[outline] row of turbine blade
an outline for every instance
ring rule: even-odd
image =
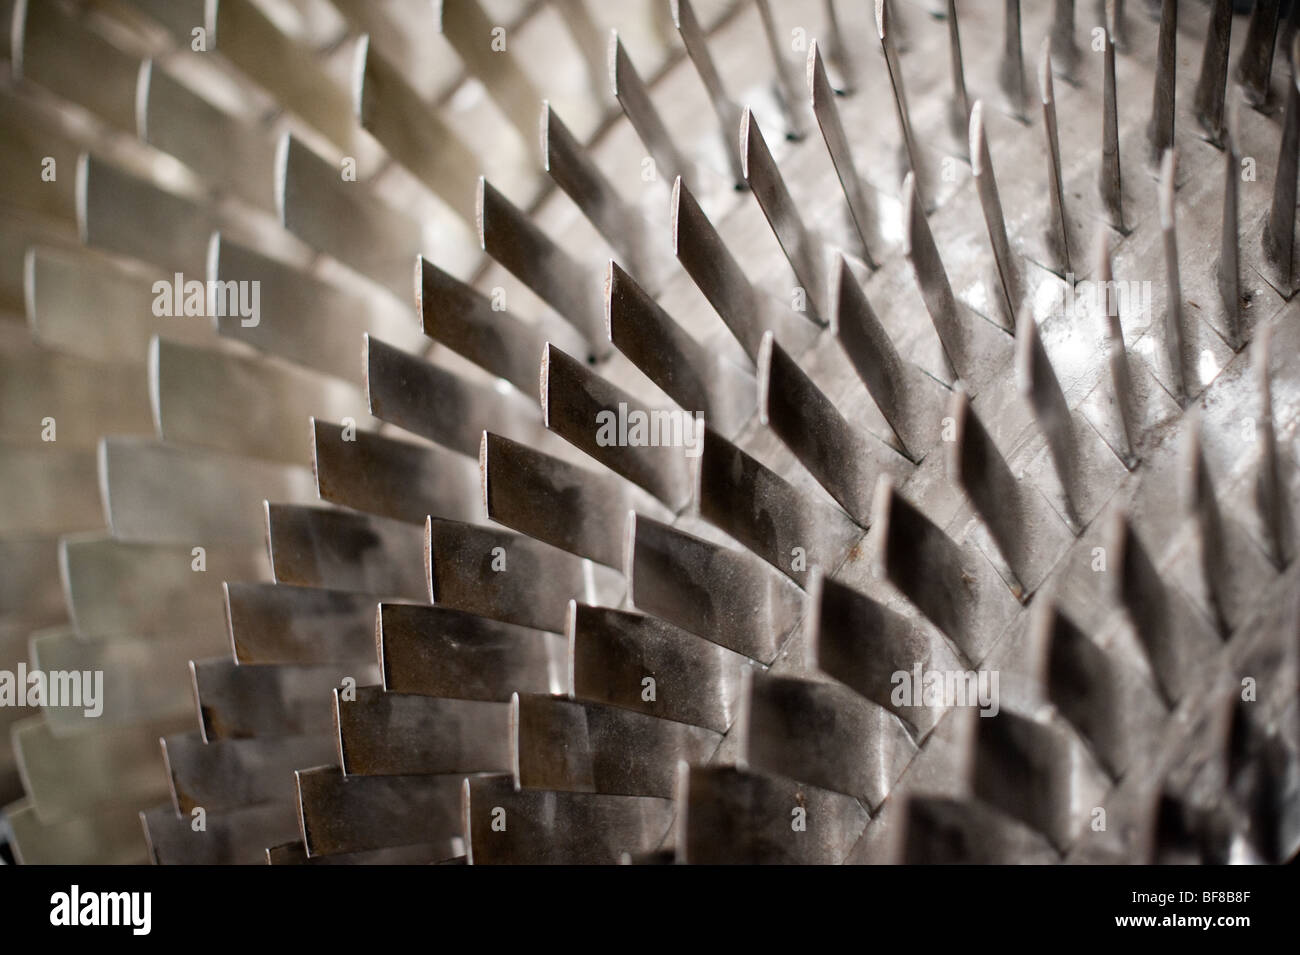
[[[739,344],[728,353],[687,333],[650,293],[673,274],[638,209],[626,208],[549,106],[543,113],[546,169],[630,267],[607,266],[603,283],[484,179],[473,212],[484,250],[567,322],[525,323],[429,260],[419,261],[417,302],[425,334],[519,391],[416,357],[399,311],[369,311],[363,377],[347,365],[360,337],[355,303],[311,277],[221,235],[189,246],[166,240],[193,209],[93,155],[82,161],[87,241],[164,267],[260,281],[268,316],[303,316],[260,329],[220,328],[294,364],[167,338],[150,343],[148,368],[160,438],[105,440],[98,458],[112,540],[63,540],[60,550],[79,636],[185,629],[195,643],[168,642],[180,660],[211,653],[211,607],[177,595],[177,615],[157,616],[156,602],[96,629],[94,613],[178,566],[189,574],[190,541],[202,540],[228,580],[258,578],[256,546],[268,536],[272,579],[226,588],[233,658],[192,665],[202,729],[165,738],[171,804],[145,815],[158,861],[212,860],[325,858],[604,861],[674,845],[679,858],[823,861],[898,857],[886,819],[908,812],[907,858],[945,858],[954,825],[978,844],[960,850],[984,857],[1083,857],[1079,790],[1112,791],[1129,813],[1153,795],[1125,791],[1125,770],[1168,738],[1188,738],[1166,706],[1255,729],[1191,748],[1190,763],[1265,745],[1287,751],[1285,673],[1262,720],[1208,700],[1236,646],[1273,645],[1294,621],[1260,593],[1283,593],[1293,541],[1279,515],[1288,491],[1232,519],[1258,520],[1231,548],[1199,545],[1225,525],[1215,490],[1193,425],[1178,430],[1201,479],[1191,486],[1192,520],[1159,502],[1180,402],[1250,385],[1226,337],[1179,394],[1170,365],[1055,368],[1047,353],[1080,332],[1055,315],[983,314],[956,296],[923,210],[972,198],[928,176],[898,80],[900,135],[912,172],[901,195],[902,244],[937,336],[924,342],[893,300],[878,319],[857,276],[892,257],[876,243],[844,137],[825,136],[860,243],[860,263],[824,262],[751,111],[741,111],[737,169],[755,196],[810,303],[801,316],[752,283],[687,184],[691,173],[617,42],[610,55],[621,106],[661,169],[672,170],[672,252]],[[395,264],[419,246],[416,229],[393,228],[395,214],[346,191],[333,164],[293,137],[279,147],[281,212],[290,232],[400,295],[410,282]],[[988,721],[890,710],[889,674],[919,663],[1021,668],[1031,646],[1045,662],[1014,707]],[[598,408],[651,405],[611,382],[628,366],[588,367],[614,347],[680,406],[706,412],[702,456],[595,444],[590,425]],[[1105,529],[1121,613],[1080,626],[1041,600],[1031,632],[1023,605],[1088,538],[1122,487],[1131,505]],[[1015,236],[1017,256],[981,202],[1001,280],[1060,291],[1048,273],[1071,266]],[[1261,410],[1258,431],[1266,467],[1233,482],[1295,486],[1294,468]],[[133,687],[110,696],[132,706],[108,716],[126,727],[169,710]],[[74,766],[77,752],[61,752],[50,717],[20,749]],[[810,57],[812,106],[824,134],[834,108],[815,48]],[[977,186],[993,179],[978,106],[970,126]],[[123,575],[79,591],[78,556]],[[800,464],[777,471],[758,460],[775,437]],[[145,728],[118,747],[146,778]],[[1175,547],[1153,559],[1133,528],[1143,524]],[[681,4],[676,19],[702,79],[701,48]],[[374,111],[419,126],[400,92]],[[310,414],[314,476],[305,473],[297,440]],[[877,15],[884,65],[899,76],[885,17]],[[1144,652],[1127,658],[1111,637],[1130,626]],[[923,793],[903,810],[885,800],[896,784]],[[139,641],[113,640],[104,653],[149,654]],[[867,582],[865,564],[878,563],[896,592]],[[542,358],[541,412],[525,400]],[[34,276],[60,265],[39,251],[27,258]],[[941,481],[944,459],[975,514]],[[124,297],[148,287],[108,269]],[[1116,250],[1152,237],[1142,218]],[[1256,222],[1261,202],[1243,196],[1241,221]],[[811,832],[790,828],[791,808],[806,809]],[[207,831],[194,833],[189,813],[210,809]],[[1252,779],[1246,802],[1281,785]],[[852,424],[873,404],[875,434]],[[1267,370],[1248,400],[1269,401]],[[1286,855],[1252,831],[1262,857]],[[645,674],[655,674],[656,700],[643,700]],[[1039,692],[1065,719],[1043,719]],[[375,97],[395,88],[378,66]],[[1193,549],[1206,550],[1203,567],[1185,568]],[[955,436],[938,450],[946,416]]]

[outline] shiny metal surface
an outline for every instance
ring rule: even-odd
[[[586,0],[113,2],[0,2],[0,535],[0,672],[23,665],[103,673],[103,714],[67,705],[0,708],[0,826],[21,861],[292,864],[475,863],[1288,862],[1300,844],[1296,681],[1300,324],[1295,320],[1296,12],[1259,2],[1250,21],[1220,5],[902,1],[597,5]],[[597,414],[622,408],[705,422],[700,444],[600,438]],[[257,284],[261,316],[164,313],[188,280]],[[986,701],[923,692],[933,679],[992,688]],[[1028,109],[1022,44],[1039,55],[1040,108]]]

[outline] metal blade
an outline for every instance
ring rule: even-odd
[[[334,741],[325,736],[273,737],[250,739],[220,739],[205,743],[198,731],[166,736],[161,740],[163,755],[171,783],[174,811],[188,817],[197,806],[207,812],[222,812],[268,803],[291,806],[293,798],[293,770],[303,761],[313,764],[326,764],[336,758]]]
[[[875,0],[875,21],[877,38],[881,46],[893,94],[901,141],[907,171],[913,178],[920,208],[926,210],[933,209],[930,186],[929,171],[922,162],[920,151],[915,141],[899,58],[891,8],[888,0]]]
[[[5,445],[0,456],[0,487],[7,491],[0,498],[0,531],[7,536],[29,536],[98,529],[105,521],[94,474],[95,455],[89,451],[53,447],[23,448]]]
[[[1291,51],[1293,63],[1289,80],[1286,86],[1287,92],[1271,207],[1265,219],[1262,239],[1266,264],[1271,272],[1270,279],[1286,298],[1295,292],[1297,271],[1294,266],[1294,242],[1298,154],[1300,150],[1300,66],[1293,62],[1298,44],[1293,43]],[[1267,4],[1261,4],[1255,11],[1257,19]],[[1273,46],[1270,39],[1269,56]]]
[[[668,513],[652,499],[611,473],[601,473],[578,466],[485,431],[480,454],[483,499],[491,520],[566,551],[613,568],[622,565],[622,521],[628,510],[639,508],[664,516]]]
[[[587,594],[617,604],[624,590],[619,574],[528,536],[494,528],[430,519],[426,526],[425,564],[429,578],[428,595],[436,605],[555,633],[564,632],[570,597]]]
[[[954,439],[948,446],[948,470],[951,477],[964,490],[996,544],[1012,575],[1006,583],[1018,600],[1025,601],[1041,585],[1055,557],[1067,547],[1070,533],[1040,494],[1017,477],[972,408],[968,394],[960,386],[954,393],[950,413],[954,423]]]
[[[1235,77],[1247,102],[1254,107],[1263,106],[1268,97],[1280,5],[1280,0],[1259,0],[1252,8],[1246,36],[1238,60]]]
[[[606,280],[606,311],[610,342],[687,412],[702,412],[708,425],[726,436],[735,435],[750,419],[754,410],[755,381],[748,372],[686,333],[627,272],[610,260]]]
[[[1070,229],[1066,220],[1065,191],[1062,176],[1062,164],[1055,96],[1052,78],[1052,49],[1050,40],[1044,39],[1038,70],[1044,130],[1047,142],[1049,193],[1051,215],[1047,225],[1045,237],[1048,252],[1052,259],[1049,265],[1056,274],[1064,277],[1072,275],[1071,252],[1069,243]],[[1071,7],[1071,18],[1073,0],[1068,0]]]
[[[405,79],[400,68],[389,61],[371,45],[368,36],[358,50],[356,74],[359,78],[353,92],[357,122],[386,148],[391,155],[452,208],[468,226],[475,222],[474,184],[481,171],[479,159],[460,137]]]
[[[615,864],[624,852],[639,853],[656,849],[668,834],[673,818],[673,801],[656,797],[518,790],[511,777],[491,776],[466,779],[463,787],[462,810],[469,862],[478,865],[507,864]]]
[[[543,319],[535,323],[525,323],[475,290],[421,256],[416,265],[417,303],[424,333],[492,374],[509,382],[526,395],[533,395],[537,382],[537,362],[545,343],[549,340],[575,353],[584,354],[587,348],[580,335],[565,322]]]
[[[641,796],[672,797],[678,761],[706,763],[718,746],[722,734],[707,729],[603,704],[516,693],[512,700],[511,721],[514,771],[519,785],[528,790],[547,790]]]
[[[364,339],[365,380],[370,412],[380,419],[462,454],[476,456],[484,426],[534,444],[544,441],[544,429],[535,404],[516,392],[499,389],[470,380],[444,367],[432,364],[367,334]]]
[[[1024,118],[1029,97],[1024,68],[1021,35],[1021,13],[1020,0],[1005,0],[1004,15],[1004,36],[1003,51],[999,71],[999,84],[1014,115]]]
[[[152,304],[156,299],[146,269],[129,266],[85,250],[67,250],[49,246],[37,246],[27,249],[23,264],[28,326],[36,343],[59,352],[107,362],[139,363],[145,360],[150,340],[156,333],[172,341],[195,343],[212,342],[213,330],[208,322],[177,320],[153,315]],[[95,300],[97,322],[86,323],[84,305],[87,300]],[[111,365],[100,366],[106,372]]]
[[[936,381],[900,355],[851,272],[841,257],[837,263],[832,295],[831,331],[893,431],[903,454],[918,463],[938,439],[946,390]]]
[[[377,669],[372,663],[357,668],[341,664],[240,666],[228,659],[192,661],[191,669],[203,737],[208,741],[267,736],[325,735],[331,732],[333,724],[330,691],[345,678],[358,684],[374,683],[378,676]]]
[[[1032,642],[1041,648],[1042,678],[1048,698],[1086,743],[1113,780],[1121,778],[1134,760],[1152,744],[1166,712],[1150,691],[1148,684],[1111,649],[1100,646],[1049,599],[1034,612]]]
[[[265,863],[265,846],[279,843],[293,836],[296,824],[292,807],[281,803],[240,808],[229,812],[215,812],[205,818],[203,830],[195,831],[193,818],[177,814],[172,806],[167,805],[138,813],[143,826],[150,859],[156,865],[257,865]]]
[[[136,84],[140,61],[121,50],[59,4],[22,3],[13,5],[14,16],[9,35],[14,77],[45,87],[87,109],[118,129],[130,133],[135,133]]]
[[[756,199],[806,295],[811,308],[807,316],[811,321],[825,325],[829,311],[825,299],[828,288],[825,248],[820,240],[805,225],[751,111],[747,107],[740,119],[739,134],[742,173]]]
[[[57,628],[32,634],[28,657],[33,668],[46,672],[50,683],[49,694],[67,694],[68,705],[57,705],[49,699],[41,709],[51,733],[61,738],[86,732],[90,726],[101,728],[135,726],[147,721],[180,720],[193,716],[193,699],[184,682],[190,658],[221,651],[220,640],[184,634],[169,634],[170,639],[144,639],[125,637],[106,639],[81,637],[69,629]]]
[[[157,742],[160,734],[185,730],[188,720],[180,719],[127,727],[98,729],[58,738],[43,720],[36,718],[17,723],[12,730],[13,742],[28,799],[42,825],[92,811],[101,806],[129,806],[165,798],[168,791],[166,774],[158,755]]]
[[[764,334],[758,365],[759,417],[790,449],[819,482],[856,522],[864,526],[869,522],[872,492],[876,478],[883,472],[901,480],[912,470],[911,464],[883,442],[858,430],[839,413],[834,404],[800,368],[796,361],[775,342],[772,332]]]
[[[1212,143],[1222,144],[1225,131],[1224,108],[1232,25],[1233,3],[1229,0],[1214,0],[1194,101],[1197,119]]]
[[[570,601],[566,628],[572,669],[572,692],[577,698],[608,704],[725,733],[735,717],[741,690],[741,675],[748,665],[746,658],[652,616]]]
[[[366,428],[379,424],[369,417],[361,391],[350,385],[285,364],[211,348],[200,348],[155,338],[148,351],[148,380],[158,438],[171,444],[194,446],[288,464],[302,464],[310,459],[312,445],[305,425],[314,412],[335,419],[350,418]]]
[[[896,674],[903,672],[909,679],[917,666],[946,672],[961,669],[960,661],[941,636],[868,597],[818,572],[814,576],[809,588],[810,609],[804,627],[818,669],[848,686],[861,696],[885,708],[909,726],[918,738],[926,737],[946,709],[941,702],[927,703],[923,696],[900,702],[895,692],[899,684]]]
[[[992,335],[983,328],[996,328],[958,303],[923,210],[913,177],[909,174],[903,185],[903,206],[906,225],[904,249],[934,328],[942,344],[947,381],[960,377],[977,389],[988,377],[990,369],[1002,361],[1008,344],[1005,334]]]
[[[781,775],[859,798],[873,809],[880,805],[917,749],[903,725],[883,708],[843,686],[751,672],[749,693],[741,698],[740,733],[744,766],[763,772]]]
[[[461,854],[460,797],[463,775],[347,776],[333,766],[296,771],[301,835],[308,856],[362,852],[413,844],[428,845],[437,848],[442,858],[449,859]]]
[[[266,536],[276,583],[339,589],[366,594],[388,595],[424,603],[428,598],[428,581],[422,558],[424,539],[419,527],[389,519],[325,508],[270,504],[265,505]]]
[[[375,660],[374,623],[378,600],[372,595],[319,588],[242,582],[228,582],[223,585],[231,644],[236,662],[242,665],[335,663],[355,666]]]
[[[740,107],[727,94],[709,50],[707,39],[689,0],[669,0],[672,18],[687,52],[706,90],[717,117],[732,176],[737,186],[741,186],[748,177],[744,169],[744,147],[737,151],[730,133],[737,127],[741,114]]]
[[[787,138],[797,140],[803,138],[805,123],[800,105],[803,98],[799,95],[795,69],[785,55],[785,43],[776,26],[769,0],[756,0],[769,52],[774,65],[775,83],[788,129]]]
[[[648,88],[636,70],[626,52],[616,30],[611,32],[608,53],[608,68],[612,90],[630,125],[641,140],[657,168],[655,178],[693,180],[695,170],[678,149],[651,98]]]
[[[1082,820],[1071,813],[1072,766],[1066,742],[1058,729],[1003,708],[995,717],[977,720],[977,752],[972,787],[979,798],[1042,833],[1057,849],[1064,849],[1073,839]],[[1042,798],[1029,801],[1022,795],[1028,791],[1041,792]]]
[[[214,235],[209,250],[208,279],[220,282],[256,282],[262,311],[276,320],[254,322],[239,315],[218,316],[217,329],[222,336],[240,340],[263,352],[276,355],[323,373],[363,386],[364,365],[361,359],[364,337],[368,332],[406,351],[418,351],[428,346],[409,310],[383,294],[363,295],[263,255],[220,235]]]
[[[19,863],[31,865],[57,865],[98,864],[103,865],[142,864],[147,861],[147,847],[140,831],[139,812],[133,808],[99,809],[94,814],[66,817],[48,824],[39,819],[28,799],[5,807],[6,820],[11,833],[11,846]]]
[[[379,198],[366,184],[344,180],[336,163],[316,153],[298,137],[288,133],[281,140],[277,154],[277,205],[284,228],[313,248],[332,256],[403,300],[411,291],[411,261],[416,255],[428,251],[420,222]]]
[[[314,51],[298,38],[287,35],[251,0],[220,0],[205,6],[203,21],[207,36],[217,51],[249,78],[267,90],[279,102],[287,106],[345,154],[355,155],[359,141],[348,90],[326,70]],[[187,28],[182,35],[190,35]]]
[[[998,191],[984,126],[982,101],[977,100],[971,110],[969,125],[969,146],[972,170],[994,258],[998,307],[1001,311],[997,318],[1004,327],[1012,330],[1024,296],[1022,275],[1009,245],[1004,215]]]
[[[547,428],[619,475],[644,489],[676,513],[689,504],[694,488],[690,454],[693,448],[698,453],[703,436],[703,418],[684,417],[676,410],[648,408],[630,394],[600,376],[584,364],[548,343],[543,351],[540,376],[542,413]]]
[[[453,47],[468,71],[478,78],[521,136],[530,141],[534,133],[537,104],[544,98],[537,92],[528,74],[519,64],[508,46],[498,48],[494,41],[493,22],[477,0],[465,0],[455,3],[439,3],[435,9],[440,31]]]
[[[989,650],[989,640],[976,621],[986,614],[1002,616],[1007,601],[1014,601],[1009,589],[989,564],[968,546],[962,547],[897,491],[886,476],[877,483],[873,522],[878,551],[877,559],[886,578],[943,632],[969,661],[977,664]]]
[[[625,574],[629,584],[629,601],[639,609],[760,662],[769,663],[802,614],[801,593],[791,582],[776,574],[752,556],[688,534],[640,514],[631,515],[627,526]]]
[[[674,184],[671,204],[673,245],[678,260],[730,330],[751,360],[756,360],[763,332],[770,330],[778,334],[796,354],[801,353],[816,337],[816,326],[755,289],[718,234],[693,196],[679,177]]]
[[[140,434],[152,431],[148,408],[148,392],[143,386],[139,368],[133,364],[104,362],[33,349],[25,352],[0,353],[0,442],[40,449],[50,455],[75,448],[94,448],[103,432]]]
[[[1108,20],[1103,32],[1103,120],[1100,175],[1098,182],[1102,202],[1109,218],[1110,225],[1122,233],[1126,231],[1124,220],[1123,197],[1118,115],[1118,99],[1115,58],[1114,24]]]
[[[258,512],[266,495],[289,502],[306,502],[317,498],[311,473],[303,468],[250,460],[219,453],[176,448],[147,439],[104,438],[99,449],[99,477],[105,512],[114,537],[124,540],[157,541],[210,545],[225,544],[253,547],[260,543],[264,532]]]
[[[269,580],[269,565],[263,548],[204,547],[202,562],[188,543],[123,542],[99,534],[62,537],[58,544],[57,565],[66,597],[68,615],[80,635],[100,637],[133,636],[171,636],[177,633],[220,638],[221,620],[214,610],[220,603],[220,580],[227,576]]]
[[[338,730],[337,744],[345,775],[386,776],[507,772],[511,769],[511,709],[508,703],[453,699],[385,692],[379,687],[357,687],[354,699],[347,700],[336,690],[334,700]]]
[[[473,459],[438,446],[401,441],[360,430],[349,424],[339,425],[312,419],[313,463],[320,499],[410,523],[421,523],[430,515],[465,521],[482,520],[479,474]]]
[[[678,801],[677,838],[677,862],[696,864],[839,864],[866,824],[869,814],[855,798],[778,777],[724,766],[684,768]]]
[[[915,865],[942,864],[1056,864],[1060,855],[1042,835],[980,802],[929,796],[913,796],[907,803],[905,842],[900,861]]]
[[[837,567],[863,533],[862,528],[840,509],[802,492],[741,449],[706,427],[699,471],[698,507],[700,516],[745,546],[799,584],[805,582],[808,566]]]
[[[817,42],[813,41],[809,47],[807,66],[807,79],[812,107],[847,203],[848,209],[862,247],[861,251],[868,266],[874,269],[879,265],[870,252],[873,247],[879,251],[883,243],[879,236],[877,205],[858,176],[850,149],[848,137],[843,126]],[[831,2],[827,0],[827,9],[834,11]],[[829,310],[828,320],[834,310]]]
[[[603,297],[597,279],[539,228],[484,178],[479,177],[476,213],[480,244],[484,251],[515,276],[583,335],[591,352],[601,358],[609,349],[605,333]]]
[[[491,701],[508,701],[513,692],[569,693],[567,642],[562,636],[438,607],[384,604],[380,606],[376,633],[385,691]]]
[[[147,60],[141,65],[136,93],[136,123],[141,139],[157,149],[178,159],[213,186],[269,213],[275,210],[274,174],[277,144],[266,130],[218,107],[179,81],[157,60]],[[222,142],[222,149],[210,149],[211,142]]]
[[[646,219],[636,207],[621,195],[584,149],[582,143],[564,124],[548,102],[542,105],[541,134],[543,166],[552,179],[578,206],[586,217],[634,273],[640,275],[652,287],[658,287],[665,277],[668,261],[658,237],[652,234]],[[581,0],[567,0],[572,7],[582,8]]]

